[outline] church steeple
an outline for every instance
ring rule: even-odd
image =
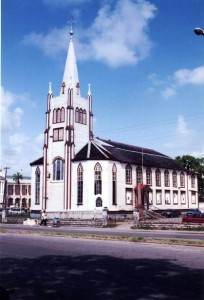
[[[73,37],[74,33],[71,26],[70,34],[70,38],[69,43],[68,53],[66,61],[63,79],[61,89],[61,94],[67,94],[67,92],[69,88],[74,90],[75,92],[76,90],[76,94],[80,96],[80,87],[79,83],[78,72],[76,62],[75,52],[74,50]]]

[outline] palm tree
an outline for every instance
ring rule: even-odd
[[[21,197],[20,184],[20,180],[23,180],[23,175],[21,173],[17,172],[16,174],[13,174],[13,182],[14,180],[17,184],[19,188],[20,199],[20,203],[19,203],[21,207]]]

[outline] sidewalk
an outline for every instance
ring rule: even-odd
[[[123,222],[119,224],[117,224],[119,225],[114,228],[116,230],[131,230],[131,228],[133,225],[133,223],[131,222]]]

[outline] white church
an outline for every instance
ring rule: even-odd
[[[94,137],[93,126],[92,97],[89,84],[86,98],[81,98],[80,86],[73,42],[73,33],[71,29],[67,58],[59,96],[54,97],[50,83],[47,99],[46,124],[44,136],[43,156],[30,164],[32,168],[31,199],[31,212],[38,213],[44,208],[49,216],[57,216],[66,217],[75,212],[86,213],[93,211],[101,213],[105,206],[110,212],[132,212],[134,208],[138,207],[140,211],[146,210],[159,210],[174,209],[185,210],[198,207],[198,186],[197,175],[186,171],[173,159],[154,150]]]

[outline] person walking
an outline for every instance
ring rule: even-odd
[[[139,226],[139,212],[138,208],[135,208],[133,212],[133,222],[134,226]]]
[[[41,214],[41,221],[40,226],[45,225],[43,226],[47,226],[47,215],[44,209]]]

